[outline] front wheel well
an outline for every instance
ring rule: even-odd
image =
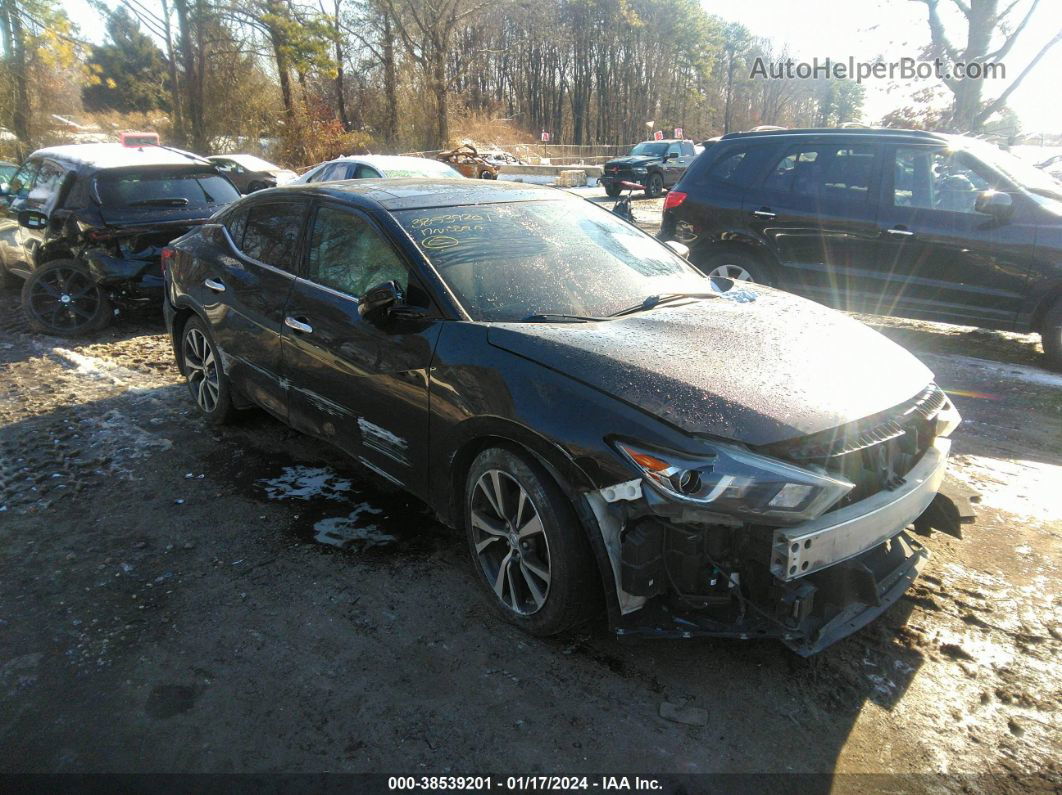
[[[171,339],[175,357],[179,370],[184,376],[184,365],[182,347],[180,343],[186,324],[189,320],[197,315],[192,309],[186,307],[175,309],[175,313],[172,326]]]

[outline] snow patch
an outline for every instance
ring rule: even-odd
[[[986,373],[999,378],[1055,388],[1062,388],[1062,375],[1047,372],[1031,366],[998,362],[964,355],[956,354],[922,353],[922,357],[929,360],[937,359],[949,363],[978,370],[982,374]]]
[[[268,497],[273,500],[294,499],[305,501],[319,499],[343,501],[352,488],[351,481],[340,477],[331,468],[300,466],[284,467],[282,475],[271,479],[261,479],[257,482],[264,488]]]
[[[380,515],[383,511],[366,503],[359,503],[347,517],[332,517],[319,520],[314,525],[315,541],[340,548],[344,548],[356,544],[364,549],[392,543],[396,540],[394,536],[383,531],[374,523],[365,524],[364,515]]]

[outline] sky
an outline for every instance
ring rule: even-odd
[[[707,12],[744,24],[754,35],[771,39],[779,51],[785,45],[796,60],[822,59],[872,61],[880,55],[886,61],[917,56],[929,39],[925,5],[909,0],[700,0]],[[1062,79],[1062,43],[1056,45],[1015,91],[1008,102],[1021,118],[1023,132],[1062,133],[1062,103],[1059,99],[1059,84]],[[1004,61],[1007,69],[1007,81],[986,81],[984,97],[994,96],[1018,74],[1051,36],[1062,28],[1062,0],[1042,0],[1034,17]],[[899,104],[913,91],[931,83],[921,83],[907,88],[871,78],[865,82],[864,122],[875,122]],[[100,41],[104,35],[102,22],[85,0],[64,0],[63,4],[87,41]],[[942,13],[948,30],[966,30],[953,3],[941,0]],[[953,43],[961,44],[961,35],[952,34]]]
[[[930,39],[925,4],[903,0],[701,0],[706,11],[744,25],[755,35],[771,39],[779,49],[787,43],[794,58],[810,61],[813,57],[870,61],[880,55],[886,62],[905,57],[916,58]],[[1062,104],[1059,100],[1059,84],[1062,79],[1062,43],[1058,43],[1010,96],[1009,105],[1019,114],[1024,132],[1062,132]],[[1036,13],[1006,58],[1007,81],[985,81],[983,97],[994,97],[1020,73],[1048,39],[1062,28],[1062,0],[1042,0]],[[885,81],[865,80],[865,122],[875,122],[903,101],[904,96],[931,83],[920,83],[908,92]],[[953,45],[962,46],[966,26],[952,2],[941,0],[941,12],[947,30],[962,32],[950,35]]]

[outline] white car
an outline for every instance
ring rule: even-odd
[[[464,179],[465,177],[452,167],[442,162],[416,157],[404,156],[366,155],[342,157],[314,166],[291,183],[293,184],[354,179],[381,178],[445,178]]]

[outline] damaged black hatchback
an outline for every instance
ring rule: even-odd
[[[162,291],[161,252],[166,243],[203,222],[240,193],[210,162],[193,154],[155,145],[131,146],[114,142],[51,147],[34,152],[0,191],[0,285],[22,278],[22,307],[28,323],[36,331],[73,337],[104,328],[119,312],[141,306],[158,307]]]
[[[533,634],[553,634],[591,616],[604,600],[616,633],[664,636],[772,636],[807,655],[862,627],[896,601],[915,576],[927,550],[906,530],[937,503],[957,413],[928,370],[904,350],[845,315],[771,288],[705,277],[672,249],[595,205],[556,190],[478,181],[364,180],[264,190],[235,203],[210,223],[175,241],[167,272],[165,311],[179,365],[202,413],[220,423],[240,408],[257,404],[302,432],[335,444],[375,473],[426,501],[446,523],[465,530],[472,567],[499,614]]]

